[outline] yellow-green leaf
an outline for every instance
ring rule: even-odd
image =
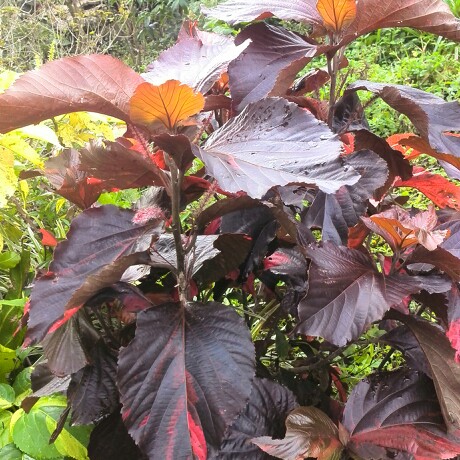
[[[8,197],[14,194],[18,180],[16,175],[14,171],[14,156],[12,152],[0,146],[0,208],[5,206],[7,202]]]

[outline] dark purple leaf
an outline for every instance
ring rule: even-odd
[[[460,290],[457,285],[453,285],[447,296],[448,316],[448,329],[446,333],[447,336],[450,341],[452,347],[455,351],[455,361],[460,364]]]
[[[376,198],[379,198],[385,194],[393,183],[396,177],[401,177],[404,181],[412,177],[412,165],[404,157],[401,152],[393,149],[385,140],[366,130],[360,130],[355,133],[355,147],[357,150],[364,149],[368,149],[374,152],[387,163],[389,174],[386,183],[379,189],[375,193]]]
[[[147,72],[142,75],[147,81],[157,86],[169,80],[177,80],[204,94],[208,92],[214,84],[227,69],[228,64],[240,55],[249,45],[249,41],[234,43],[233,37],[220,35],[213,33],[205,32],[195,29],[193,35],[179,36],[178,42],[173,46],[160,54],[157,60],[147,67]]]
[[[123,418],[131,434],[144,452],[151,458],[191,458],[195,455],[202,459],[219,447],[226,429],[247,403],[252,387],[254,353],[249,333],[242,319],[230,308],[217,303],[199,304],[193,303],[184,308],[178,304],[164,304],[138,314],[136,336],[128,346],[120,351],[118,375],[118,381],[123,407]],[[207,447],[199,443],[200,440],[206,440]]]
[[[288,91],[288,95],[292,97],[298,96],[302,96],[307,93],[313,92],[318,90],[327,83],[330,79],[329,73],[325,69],[321,68],[317,68],[311,70],[301,77],[295,81],[292,87]]]
[[[236,420],[228,430],[219,452],[215,458],[221,460],[236,460],[240,459],[265,460],[272,458],[251,442],[252,438],[265,435],[276,438],[282,438],[285,434],[285,418],[297,405],[294,395],[288,389],[277,383],[266,379],[255,378],[250,398],[245,410]]]
[[[119,408],[118,391],[116,384],[117,360],[116,353],[108,348],[101,340],[91,349],[91,363],[72,376],[72,379],[67,392],[67,397],[72,410],[71,420],[71,424],[76,425],[86,425],[98,422],[111,414]]]
[[[322,20],[316,8],[316,3],[306,0],[293,0],[287,3],[283,0],[229,0],[213,8],[202,8],[202,12],[206,15],[222,20],[231,24],[239,22],[249,22],[255,20],[262,19],[274,16],[284,20],[293,20],[313,23],[322,24]]]
[[[298,72],[303,69],[310,60],[320,52],[321,46],[283,28],[262,23],[248,25],[235,39],[236,44],[243,44],[250,40],[250,44],[243,53],[229,65],[229,85],[232,98],[236,109],[240,111],[249,103],[259,101],[268,96],[284,96],[293,82]]]
[[[190,166],[195,157],[193,154],[190,141],[188,137],[182,134],[176,135],[171,135],[167,133],[162,133],[164,134],[157,135],[152,138],[156,146],[171,155],[174,161],[181,171],[186,171]]]
[[[342,422],[349,435],[341,434],[341,438],[348,437],[347,449],[361,458],[397,458],[395,450],[413,454],[405,459],[448,459],[460,453],[460,440],[451,438],[446,433],[432,381],[422,373],[404,370],[391,373],[378,374],[360,382],[353,390],[346,404]]]
[[[392,312],[392,317],[401,321],[412,331],[425,355],[430,369],[440,404],[445,423],[449,432],[454,433],[460,433],[460,364],[455,362],[455,352],[451,346],[448,339],[440,327],[421,318],[409,315],[403,315],[396,312]]]
[[[431,372],[425,356],[416,339],[409,329],[405,326],[399,326],[384,334],[380,339],[382,342],[398,350],[403,353],[407,366],[414,370],[420,370],[430,377],[431,377]]]
[[[56,188],[56,192],[78,206],[82,209],[88,208],[95,203],[105,187],[103,183],[97,182],[96,183],[89,181],[89,175],[80,169],[80,155],[78,151],[73,149],[65,149],[59,156],[46,160],[44,173],[52,185]]]
[[[43,348],[44,354],[47,359],[47,367],[56,375],[61,377],[75,373],[91,362],[91,351],[99,339],[99,335],[96,331],[84,316],[77,312],[67,321],[60,327],[46,336],[43,341]]]
[[[296,460],[308,457],[313,457],[322,460],[339,459],[344,446],[339,439],[339,433],[337,427],[329,417],[319,409],[311,406],[307,407],[302,406],[295,409],[288,415],[286,422],[286,436],[282,439],[273,439],[267,436],[254,438],[252,441],[264,451],[278,458],[286,460]]]
[[[408,295],[424,289],[431,292],[445,292],[450,288],[450,282],[442,278],[432,277],[420,277],[396,274],[386,277],[375,269],[371,257],[359,251],[325,242],[322,247],[311,247],[306,250],[312,261],[309,271],[309,286],[307,296],[299,303],[299,317],[301,321],[297,328],[298,332],[309,335],[320,336],[339,346],[345,345],[348,341],[357,339],[371,323],[382,318],[385,312],[391,307],[398,304]]]
[[[326,193],[333,193],[343,185],[351,185],[357,182],[360,175],[349,166],[343,166],[340,157],[341,143],[331,132],[327,126],[294,104],[279,98],[269,98],[248,106],[236,117],[232,119],[209,137],[203,149],[196,149],[195,154],[203,160],[209,172],[216,178],[223,189],[232,192],[244,191],[254,198],[260,198],[273,186],[294,183],[316,185]]]
[[[158,233],[161,224],[156,219],[141,225],[132,224],[134,212],[109,205],[86,210],[73,220],[68,235],[68,239],[58,244],[54,253],[54,259],[49,268],[48,272],[36,280],[31,295],[30,315],[27,336],[30,343],[41,340],[47,333],[55,330],[79,310],[84,303],[100,290],[118,281],[128,266],[148,262],[146,250],[150,247],[151,238]]]
[[[253,244],[251,251],[246,260],[242,271],[244,277],[255,268],[260,263],[267,253],[268,247],[275,237],[278,226],[277,222],[269,208],[265,206],[258,206],[260,207],[239,210],[229,213],[222,217],[221,224],[221,233],[231,233],[244,234],[250,236]]]
[[[460,259],[454,255],[448,250],[443,248],[441,244],[441,246],[431,251],[422,246],[418,246],[409,256],[408,263],[409,268],[414,264],[424,264],[429,267],[433,268],[433,266],[447,274],[455,281],[460,281]]]
[[[332,130],[336,133],[342,133],[364,129],[369,129],[368,123],[365,117],[364,110],[359,98],[356,93],[350,93],[343,96],[335,105],[333,109],[334,112],[332,120]]]
[[[361,177],[354,186],[343,186],[333,194],[325,194],[319,190],[314,201],[308,209],[302,222],[309,227],[322,228],[322,241],[331,241],[337,244],[347,244],[348,236],[348,229],[355,226],[359,222],[359,218],[367,211],[368,201],[373,195],[375,191],[385,183],[388,173],[387,164],[371,151],[364,150],[345,157],[345,163],[360,173]]]
[[[460,157],[460,137],[450,136],[444,133],[460,130],[460,105],[457,101],[445,102],[442,98],[420,90],[406,86],[364,81],[356,81],[348,87],[347,92],[361,90],[367,90],[376,94],[394,109],[407,116],[417,129],[421,137],[427,141],[432,148],[440,152],[447,153]],[[460,40],[460,20],[457,20],[459,38]],[[440,1],[436,3],[444,3]]]
[[[7,91],[0,96],[0,112],[9,114],[0,121],[0,132],[3,133],[62,114],[79,111],[92,111],[112,116],[129,122],[129,101],[137,86],[144,81],[142,77],[117,59],[107,55],[87,55],[68,57],[50,62],[36,70],[30,71],[21,76]]]
[[[91,460],[147,460],[147,458],[136,445],[134,441],[128,433],[121,416],[119,412],[117,411],[101,422],[92,430],[88,447],[88,455]]]
[[[299,247],[291,248],[282,248],[278,249],[267,257],[264,261],[264,269],[268,270],[279,278],[289,283],[289,285],[305,289],[306,288],[307,270],[307,263]]]

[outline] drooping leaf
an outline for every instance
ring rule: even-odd
[[[291,285],[301,287],[305,287],[306,281],[307,264],[305,258],[298,246],[291,248],[280,248],[264,259],[264,269],[268,270],[278,278],[285,281]]]
[[[224,460],[236,460],[240,459],[263,460],[271,458],[250,440],[258,436],[268,436],[281,439],[285,433],[285,420],[287,416],[297,405],[294,395],[288,389],[277,383],[267,379],[260,379],[256,377],[254,380],[250,399],[244,411],[238,417],[227,432],[216,458]]]
[[[442,0],[390,0],[383,3],[379,0],[361,0],[358,5],[356,18],[346,31],[340,43],[341,46],[351,42],[359,36],[378,29],[397,27],[411,27],[423,31],[439,35],[455,41],[460,41],[460,21],[454,16],[446,3]],[[310,0],[306,0],[309,4]]]
[[[322,241],[332,241],[337,244],[347,244],[348,236],[348,229],[355,226],[359,222],[359,218],[366,212],[369,200],[375,191],[385,183],[388,173],[387,164],[372,151],[367,150],[354,153],[345,157],[345,163],[360,173],[361,177],[354,186],[343,186],[333,194],[325,194],[319,190],[312,204],[308,209],[302,222],[309,227],[322,228]]]
[[[377,271],[370,257],[359,251],[325,242],[322,247],[310,247],[305,251],[312,261],[309,273],[309,288],[306,297],[299,303],[299,317],[301,322],[297,327],[297,331],[309,335],[320,336],[339,346],[343,346],[350,340],[357,339],[371,323],[382,318],[384,314],[391,306],[399,304],[407,295],[418,292],[423,289],[433,292],[446,292],[450,286],[450,282],[442,278],[409,276],[397,274],[386,277]]]
[[[43,346],[44,354],[47,359],[47,366],[55,376],[62,377],[75,373],[91,362],[91,351],[99,339],[99,335],[88,320],[78,312],[57,329],[47,334],[43,340]]]
[[[206,458],[206,451],[210,454],[219,447],[226,429],[247,403],[251,390],[253,374],[253,351],[249,333],[241,318],[230,308],[216,303],[200,304],[193,303],[184,308],[178,304],[164,304],[138,314],[136,334],[135,339],[120,352],[117,378],[123,406],[122,414],[129,431],[142,450],[150,457],[173,458]],[[206,440],[205,446],[199,440]]]
[[[203,160],[209,172],[218,180],[221,187],[230,192],[244,191],[253,198],[259,198],[273,186],[295,183],[315,185],[327,193],[333,193],[343,185],[351,185],[357,182],[360,176],[351,166],[343,166],[339,157],[341,146],[340,141],[333,136],[328,127],[295,105],[279,98],[268,98],[260,102],[248,105],[243,111],[210,136],[203,148],[196,148],[195,154]]]
[[[243,209],[229,213],[223,216],[221,220],[221,232],[243,234],[250,236],[252,243],[252,247],[242,269],[243,278],[256,267],[260,263],[267,253],[268,246],[275,237],[278,226],[277,222],[269,208],[261,205],[255,208],[249,208]]]
[[[141,75],[152,85],[159,85],[169,80],[177,80],[203,94],[207,93],[213,85],[227,69],[228,64],[240,55],[249,45],[249,40],[239,44],[234,44],[234,39],[230,36],[225,36],[198,30],[194,28],[193,33],[179,38],[178,42],[173,46],[160,54],[157,60],[147,67],[147,72]]]
[[[101,289],[118,281],[128,266],[142,263],[142,256],[147,257],[145,251],[149,248],[151,236],[158,232],[161,224],[154,220],[141,225],[132,224],[133,212],[108,205],[86,210],[73,220],[67,239],[57,246],[54,253],[54,259],[49,268],[49,272],[37,279],[31,294],[30,314],[27,334],[28,340],[34,342],[40,340],[50,331],[55,330],[72,316],[87,300]]]
[[[437,206],[441,208],[450,207],[456,209],[460,209],[460,187],[439,174],[435,174],[417,166],[414,170],[414,176],[407,180],[403,180],[399,179],[394,182],[394,187],[410,187],[415,188],[425,195],[428,198]]]
[[[353,390],[346,404],[342,423],[348,434],[347,448],[353,453],[361,458],[394,458],[397,450],[413,455],[402,458],[431,459],[448,459],[460,453],[460,440],[451,438],[446,433],[432,381],[422,373],[404,370],[390,373],[378,374],[360,382]]]
[[[97,423],[117,410],[119,406],[118,395],[118,390],[115,383],[117,366],[117,358],[115,353],[111,350],[100,341],[91,349],[91,363],[72,376],[72,379],[68,388],[67,397],[72,409],[71,422],[72,425],[88,425],[93,423]]]
[[[460,426],[460,364],[455,361],[455,352],[451,346],[448,339],[440,328],[424,319],[410,315],[403,315],[393,311],[391,316],[401,321],[412,331],[425,355],[430,369],[440,404],[445,423],[449,432],[458,434]]]
[[[142,77],[117,59],[107,55],[87,55],[83,56],[68,57],[50,62],[36,70],[30,71],[18,78],[12,86],[4,93],[0,95],[0,112],[10,114],[0,120],[0,132],[3,133],[62,114],[79,111],[87,111],[96,112],[115,117],[129,122],[129,101],[136,87],[144,81]]]
[[[181,171],[186,171],[191,164],[194,158],[195,158],[192,151],[190,140],[183,134],[175,135],[171,135],[167,133],[164,133],[159,135],[153,136],[153,140],[156,146],[157,146],[172,157],[174,161]]]
[[[136,89],[130,101],[130,116],[133,122],[153,129],[163,125],[167,129],[171,130],[181,121],[199,112],[204,106],[204,96],[200,93],[195,93],[191,87],[183,84],[176,80],[170,80],[156,87],[150,83],[142,83]]]
[[[357,13],[356,0],[318,0],[317,4],[317,8],[323,20],[324,26],[335,33],[339,33],[346,29],[355,19]]]
[[[365,116],[364,108],[357,94],[355,93],[348,93],[341,97],[336,103],[333,108],[332,127],[331,125],[332,131],[338,134],[342,134],[359,130],[369,130],[369,125]],[[367,146],[363,146],[355,150],[367,149]]]
[[[421,137],[427,141],[432,148],[440,152],[460,157],[460,137],[449,136],[446,132],[460,130],[460,105],[457,101],[446,102],[441,98],[420,90],[406,86],[382,83],[376,83],[365,81],[356,81],[348,87],[347,92],[361,90],[367,90],[376,94],[397,111],[407,116],[417,129]],[[460,36],[460,20],[456,20],[459,29],[458,33]],[[440,0],[436,3],[444,3]]]
[[[239,22],[248,22],[262,19],[274,16],[284,20],[293,20],[307,22],[316,22],[320,25],[322,21],[314,3],[306,0],[294,0],[288,3],[282,0],[229,0],[213,8],[202,8],[202,12],[206,15],[222,20],[231,24]]]
[[[146,460],[147,458],[136,445],[134,441],[130,436],[119,412],[117,411],[112,414],[94,427],[91,433],[88,448],[88,452],[90,460]]]
[[[320,49],[319,45],[283,28],[262,23],[264,22],[251,25],[242,30],[236,38],[235,43],[241,45],[249,40],[252,41],[239,57],[230,63],[228,71],[229,75],[229,84],[233,102],[238,111],[242,110],[249,103],[259,101],[268,96],[284,96],[294,80],[297,74],[312,58],[318,54]]]
[[[307,407],[303,406],[295,409],[288,415],[286,422],[286,435],[283,440],[273,439],[267,436],[255,438],[251,440],[263,450],[273,456],[286,460],[295,460],[307,457],[313,457],[319,460],[339,460],[343,448],[343,444],[339,439],[337,427],[325,413],[314,407]]]
[[[400,152],[392,148],[385,140],[366,130],[358,130],[355,135],[355,147],[357,150],[368,149],[374,152],[387,163],[389,174],[387,180],[383,186],[375,192],[376,198],[379,198],[385,194],[391,186],[397,176],[398,176],[404,180],[410,179],[412,175],[412,166],[407,159],[406,160]]]

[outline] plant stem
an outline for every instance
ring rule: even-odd
[[[187,282],[185,262],[185,251],[182,242],[182,230],[180,218],[180,209],[181,187],[183,175],[169,154],[165,153],[165,160],[171,174],[171,193],[172,229],[175,243],[177,263],[177,273],[176,277],[179,291],[179,299],[183,306],[186,304],[187,298],[188,283]]]

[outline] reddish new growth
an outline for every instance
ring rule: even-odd
[[[456,350],[455,359],[456,363],[460,363],[460,319],[457,320],[453,321],[452,321],[448,330],[446,334],[450,342],[452,347]]]
[[[155,219],[165,219],[164,212],[160,208],[155,206],[151,206],[138,210],[132,220],[133,224],[144,224],[149,221]]]

